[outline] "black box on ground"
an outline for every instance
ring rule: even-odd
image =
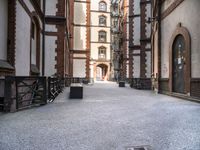
[[[83,88],[82,84],[71,84],[70,89],[70,98],[73,99],[82,99],[83,97]]]
[[[119,87],[125,87],[125,81],[120,81],[119,83]]]

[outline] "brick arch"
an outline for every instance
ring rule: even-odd
[[[179,23],[176,28],[176,29],[172,35],[171,40],[170,38],[169,53],[169,86],[170,92],[174,92],[172,90],[173,82],[172,84],[173,80],[172,81],[173,75],[173,45],[178,35],[182,35],[184,37],[185,43],[185,64],[186,64],[185,68],[186,70],[184,74],[185,89],[185,93],[189,94],[190,92],[190,87],[191,71],[191,39],[189,31]]]

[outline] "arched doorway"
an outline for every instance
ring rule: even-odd
[[[170,88],[170,92],[172,92],[190,95],[190,88],[191,68],[191,55],[190,57],[191,46],[190,35],[187,29],[186,28],[181,26],[181,23],[179,23],[177,27],[177,28],[172,36],[170,43],[170,80],[169,84]]]
[[[185,65],[185,40],[183,36],[178,34],[174,41],[173,45],[172,60],[172,70],[173,74],[172,81],[173,83],[172,88],[173,92],[180,93],[184,93],[185,87],[185,81],[184,83],[185,78],[184,75],[186,70]]]
[[[108,72],[108,66],[104,64],[100,64],[96,66],[96,81],[106,81],[107,80]]]

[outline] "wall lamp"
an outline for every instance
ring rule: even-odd
[[[157,16],[155,17],[148,17],[147,23],[149,23],[149,24],[153,22],[158,21],[158,17]]]

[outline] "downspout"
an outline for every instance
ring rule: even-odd
[[[42,37],[43,41],[42,46],[42,76],[46,75],[45,74],[45,21],[46,7],[46,0],[43,0],[43,32]]]
[[[158,92],[160,92],[160,85],[159,82],[160,84],[159,80],[161,79],[161,6],[162,2],[159,0],[158,3],[158,57],[159,55],[158,60]]]

